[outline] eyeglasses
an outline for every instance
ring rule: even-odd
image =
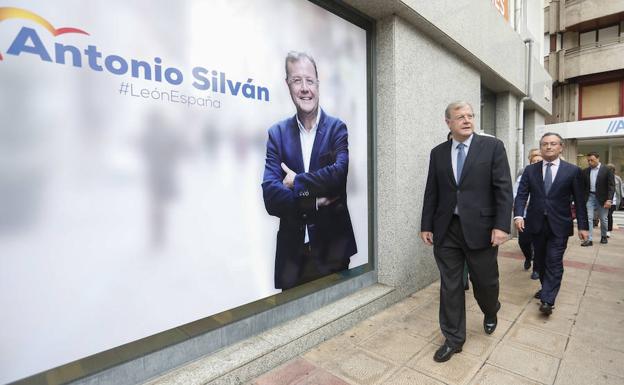
[[[474,120],[475,116],[475,114],[464,114],[466,115],[462,115],[454,117],[453,120],[458,121],[467,120],[465,121],[470,121]]]
[[[539,144],[543,147],[549,147],[547,146],[555,147],[561,144],[560,142],[543,142]]]
[[[319,81],[316,79],[308,78],[294,77],[287,80],[288,84],[293,85],[297,87],[301,87],[304,83],[309,87],[314,87],[312,86],[318,85]]]

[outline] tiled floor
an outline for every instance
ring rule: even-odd
[[[482,326],[483,317],[470,290],[466,295],[467,323],[468,335],[463,350],[446,363],[435,363],[431,357],[443,340],[438,327],[439,281],[433,284],[287,363],[250,382],[254,385],[377,385],[442,385],[478,384],[489,385],[539,384],[552,385],[599,385],[624,384],[624,229],[614,231],[607,245],[595,243],[593,247],[583,248],[577,238],[570,239],[564,262],[565,270],[563,282],[553,314],[547,318],[538,311],[538,301],[532,298],[540,283],[529,279],[530,272],[522,270],[523,258],[515,241],[507,242],[498,253],[501,282],[499,324],[493,335],[485,335]]]

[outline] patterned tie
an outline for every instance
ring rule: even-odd
[[[456,148],[457,148],[458,152],[457,153],[457,183],[459,184],[460,181],[466,155],[465,154],[464,149],[466,145],[462,143],[459,143]]]
[[[544,180],[544,187],[546,195],[547,195],[552,185],[552,175],[551,166],[554,164],[550,162],[549,161],[546,165],[546,170]]]

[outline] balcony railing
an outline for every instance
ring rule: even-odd
[[[564,18],[560,22],[566,27],[564,28],[573,30],[575,26],[587,21],[596,19],[611,15],[617,14],[624,11],[624,2],[617,0],[566,0],[564,7],[566,7],[560,11],[565,12]]]
[[[624,35],[620,35],[612,38],[606,39],[591,43],[571,48],[566,49],[566,56],[585,51],[597,48],[603,47],[607,47],[611,45],[619,44],[624,42]]]

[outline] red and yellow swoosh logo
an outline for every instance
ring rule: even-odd
[[[27,10],[13,7],[0,7],[0,22],[4,20],[17,18],[20,19],[24,19],[33,21],[39,24],[50,32],[53,36],[57,36],[68,33],[75,33],[87,35],[90,34],[78,28],[68,27],[56,28],[49,22],[47,20],[36,14]],[[0,60],[4,59],[0,53]]]

